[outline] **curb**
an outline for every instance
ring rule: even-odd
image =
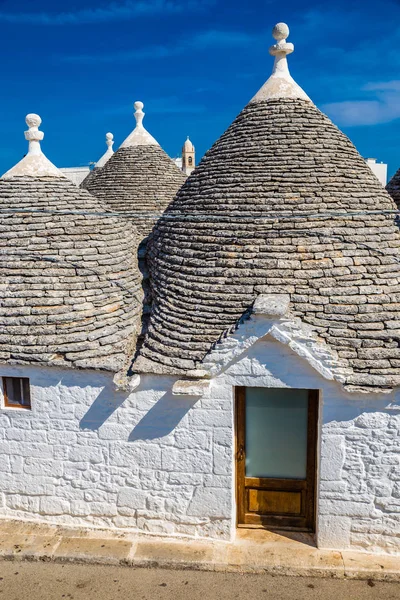
[[[17,522],[3,521],[0,525],[0,560],[15,561],[44,561],[48,562],[122,566],[133,568],[156,568],[176,570],[192,570],[230,573],[267,574],[282,576],[371,580],[393,582],[400,582],[400,557],[393,555],[377,555],[348,551],[320,550],[309,545],[275,535],[272,541],[258,542],[252,540],[228,542],[167,539],[91,530],[69,530],[65,528]]]

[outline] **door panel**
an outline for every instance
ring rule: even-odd
[[[266,514],[270,513],[275,514],[287,514],[300,515],[301,509],[301,492],[272,491],[249,489],[248,492],[248,506],[249,512],[253,512]]]
[[[318,391],[268,388],[244,388],[236,388],[236,410],[238,526],[253,526],[313,531],[315,516],[315,475],[318,404]]]

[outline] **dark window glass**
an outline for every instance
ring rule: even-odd
[[[31,408],[30,391],[29,379],[27,378],[3,377],[3,382],[4,404],[6,407],[10,407]]]

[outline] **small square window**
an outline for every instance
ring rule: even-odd
[[[3,377],[4,407],[29,409],[31,408],[30,389],[29,378]]]

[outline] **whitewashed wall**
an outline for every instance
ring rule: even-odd
[[[392,394],[348,394],[337,384],[324,379],[287,347],[267,337],[257,343],[213,381],[208,396],[197,398],[172,395],[173,378],[144,376],[140,386],[132,395],[114,392],[111,377],[91,371],[72,371],[31,367],[0,366],[0,375],[30,376],[32,387],[32,411],[0,408],[0,516],[47,521],[72,525],[130,528],[144,532],[229,539],[235,532],[233,429],[233,385],[315,388],[322,389],[321,436],[319,468],[318,543],[320,547],[346,548],[350,546],[377,552],[400,552],[400,401]]]

